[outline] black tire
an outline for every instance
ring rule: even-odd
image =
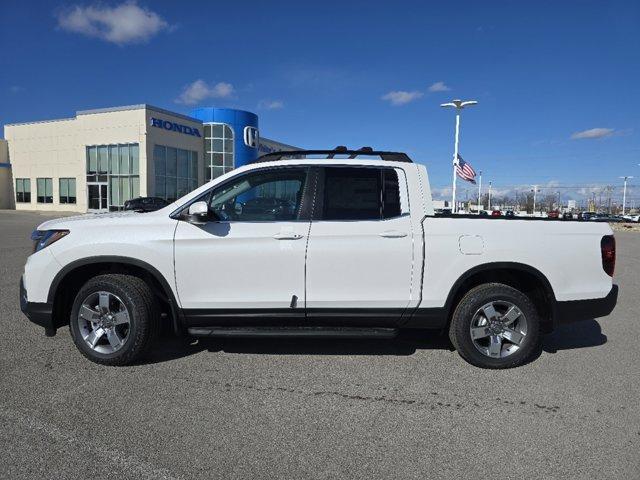
[[[77,294],[73,304],[70,320],[70,327],[71,335],[76,346],[85,357],[96,363],[113,366],[119,366],[128,365],[135,362],[144,356],[155,339],[159,330],[159,315],[152,291],[145,281],[137,277],[123,274],[107,274],[97,276],[86,282]],[[129,313],[129,328],[127,337],[120,349],[112,353],[101,353],[94,350],[86,343],[81,334],[78,322],[78,316],[83,300],[90,295],[100,291],[107,292],[117,296],[124,303]]]
[[[527,296],[518,290],[505,284],[495,283],[487,283],[473,288],[465,294],[456,307],[452,317],[449,333],[450,340],[462,358],[471,364],[482,368],[493,369],[502,369],[516,367],[528,362],[540,349],[542,340],[540,329],[541,324],[539,315],[534,305]],[[519,346],[518,350],[502,358],[493,358],[481,352],[474,344],[471,334],[471,323],[476,312],[487,303],[494,302],[509,302],[516,306],[525,316],[527,324],[527,333]]]

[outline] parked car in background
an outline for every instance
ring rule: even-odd
[[[131,210],[143,212],[149,212],[158,210],[166,206],[170,203],[161,198],[157,197],[139,197],[126,201],[124,204],[124,210]]]
[[[559,219],[560,215],[559,211],[555,210],[553,210],[548,212],[548,218],[553,219]]]
[[[515,218],[515,212],[513,210],[509,210],[505,212],[505,217],[510,218]]]
[[[494,217],[500,217],[502,216],[502,212],[499,210],[494,210],[491,212],[491,216]]]
[[[573,214],[570,212],[564,212],[562,215],[562,220],[573,220]]]
[[[594,212],[588,212],[584,211],[586,212],[580,212],[578,215],[578,220],[581,221],[589,221],[591,218],[592,217],[596,215]]]
[[[479,213],[480,216],[489,216],[488,212],[485,210],[480,210]]]
[[[624,214],[623,219],[629,222],[639,223],[640,221],[640,215],[636,214],[634,215],[625,215]]]

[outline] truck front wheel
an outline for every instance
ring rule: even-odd
[[[479,367],[495,369],[516,367],[528,361],[541,346],[540,319],[535,307],[529,298],[517,289],[498,283],[488,283],[473,288],[465,294],[456,307],[452,319],[449,332],[450,339],[460,355],[468,362]]]
[[[77,294],[72,308],[70,322],[70,331],[75,344],[82,354],[93,362],[108,365],[127,365],[141,358],[150,346],[158,330],[158,315],[151,290],[143,280],[135,276],[120,274],[107,274],[97,276],[87,281]]]

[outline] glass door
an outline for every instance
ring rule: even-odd
[[[108,204],[107,200],[108,196],[108,185],[105,183],[88,183],[88,210],[90,211],[97,212],[108,211]]]

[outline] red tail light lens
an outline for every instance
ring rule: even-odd
[[[603,237],[601,241],[601,245],[602,265],[604,270],[609,276],[613,277],[615,268],[616,250],[615,239],[613,235],[609,235]]]

